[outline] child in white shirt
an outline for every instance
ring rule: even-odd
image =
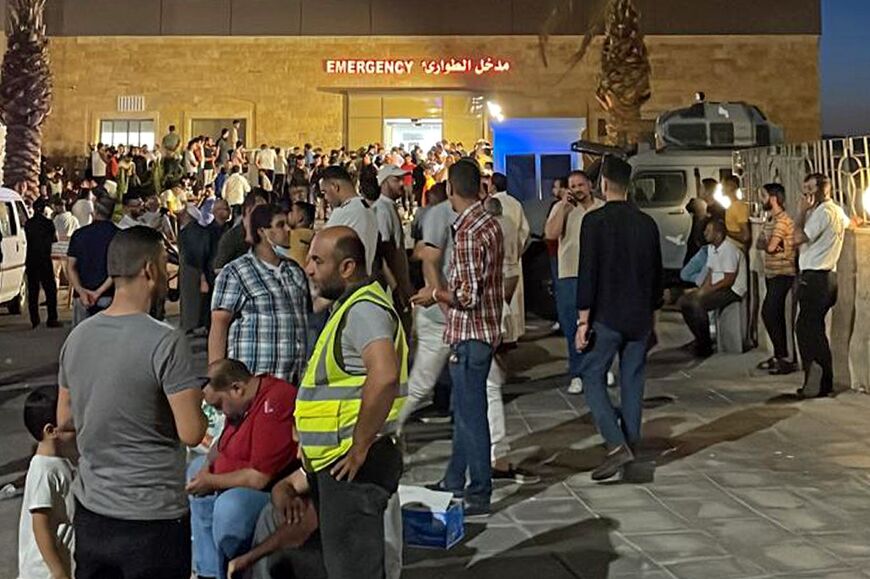
[[[74,465],[65,455],[71,455],[70,450],[74,444],[74,435],[70,433],[61,433],[56,424],[58,390],[56,386],[45,386],[32,391],[25,401],[24,418],[27,428],[38,442],[36,452],[30,463],[26,479],[19,529],[19,579],[69,579],[73,577],[73,558],[74,536],[72,523],[74,500],[71,490],[74,474]]]

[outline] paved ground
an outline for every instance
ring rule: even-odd
[[[506,579],[533,576],[544,579],[626,577],[668,578],[807,577],[851,578],[870,577],[870,448],[866,436],[870,404],[868,396],[846,393],[834,399],[801,402],[788,395],[797,385],[797,376],[783,381],[749,371],[762,355],[718,356],[699,365],[673,346],[685,340],[684,328],[669,314],[661,322],[665,347],[654,352],[650,368],[645,433],[647,437],[645,484],[592,484],[588,472],[604,456],[582,397],[565,395],[563,342],[555,337],[538,338],[522,345],[511,358],[515,378],[506,390],[508,431],[519,460],[545,477],[542,483],[532,487],[498,486],[494,514],[486,523],[467,523],[465,543],[449,551],[406,550],[406,578],[417,579],[466,577]],[[21,423],[21,407],[28,388],[52,381],[63,330],[30,331],[27,323],[5,316],[0,320],[0,486],[23,477],[32,444]],[[430,482],[441,475],[449,448],[448,427],[417,424],[410,432],[411,459],[405,482]],[[0,579],[15,577],[19,499],[0,500]]]

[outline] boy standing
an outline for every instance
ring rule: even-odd
[[[74,539],[72,520],[74,502],[70,489],[74,476],[74,468],[70,460],[63,457],[64,435],[55,425],[58,394],[56,387],[48,386],[33,390],[26,399],[24,409],[24,420],[28,430],[38,442],[37,450],[30,463],[26,480],[19,529],[19,579],[68,579],[72,577],[72,555]]]

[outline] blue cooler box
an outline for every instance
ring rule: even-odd
[[[412,547],[441,549],[449,549],[464,539],[464,512],[462,502],[454,499],[450,503],[446,511],[432,511],[427,506],[417,503],[403,505],[402,510],[404,543]]]

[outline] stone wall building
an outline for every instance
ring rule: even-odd
[[[550,4],[549,0],[443,0],[437,4],[417,0],[48,0],[46,17],[55,82],[54,111],[44,130],[48,156],[82,156],[89,143],[111,140],[118,143],[158,141],[170,123],[179,127],[183,137],[214,132],[236,117],[245,121],[246,144],[350,146],[397,140],[429,139],[437,134],[469,145],[479,138],[498,138],[498,128],[486,113],[486,102],[498,103],[507,119],[512,146],[543,149],[536,152],[568,153],[568,145],[584,128],[592,141],[603,134],[602,113],[593,96],[601,39],[596,40],[585,60],[566,76],[567,62],[594,16],[595,2],[575,2],[576,10],[555,29],[548,51],[549,66],[544,66],[537,37]],[[643,113],[650,120],[663,111],[689,104],[696,90],[705,92],[709,100],[743,100],[757,105],[795,141],[813,140],[820,136],[818,44],[820,29],[820,0],[634,0],[640,11],[652,66],[652,96]]]

